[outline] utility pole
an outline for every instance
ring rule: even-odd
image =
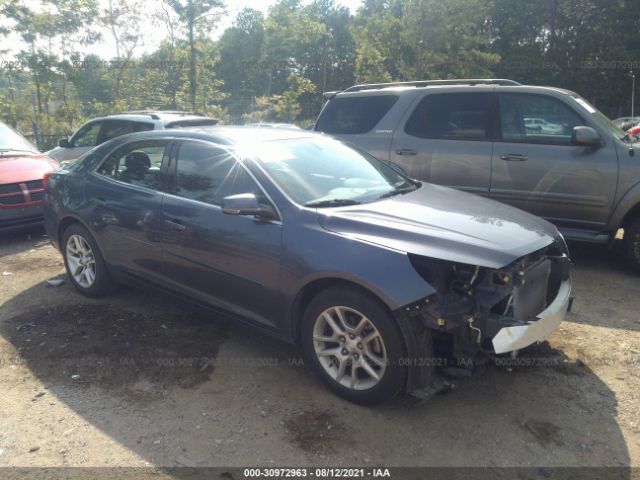
[[[635,75],[634,71],[631,71],[632,81],[632,89],[631,108],[631,116],[634,117],[634,110],[635,90]]]

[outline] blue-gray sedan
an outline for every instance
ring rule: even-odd
[[[109,141],[46,178],[45,221],[48,237],[61,252],[72,284],[85,296],[100,296],[110,292],[116,283],[134,283],[154,286],[192,300],[301,346],[308,363],[331,389],[352,402],[373,403],[388,400],[403,390],[424,395],[438,387],[440,367],[472,365],[479,355],[511,353],[548,337],[563,319],[570,302],[569,258],[564,240],[550,223],[514,208],[480,197],[409,179],[400,170],[342,142],[317,134],[292,130],[232,128],[202,128],[198,130],[170,130],[132,134]]]

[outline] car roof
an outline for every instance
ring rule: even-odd
[[[526,93],[553,92],[565,95],[576,95],[571,91],[557,87],[534,85],[528,85],[520,84],[512,80],[504,79],[454,79],[450,80],[417,81],[354,85],[342,91],[326,92],[322,95],[329,101],[337,96],[368,96],[383,95],[391,93],[398,94],[409,94],[431,90],[442,92],[447,91],[451,92],[460,91],[466,92],[490,88],[500,92],[516,91]]]
[[[92,121],[99,120],[127,120],[143,122],[151,122],[160,121],[164,123],[168,123],[178,121],[203,120],[212,118],[200,114],[188,112],[174,111],[151,111],[137,111],[117,113],[94,118]]]
[[[169,129],[164,132],[192,132],[198,134],[203,134],[218,139],[225,139],[226,143],[237,144],[245,141],[260,142],[291,139],[308,138],[315,138],[323,136],[322,134],[300,129],[282,128],[275,127],[271,128],[264,128],[249,126],[188,126],[177,130]]]
[[[234,145],[249,141],[258,143],[263,142],[279,140],[310,138],[328,138],[323,134],[300,129],[301,130],[282,128],[263,128],[239,126],[189,126],[185,127],[138,132],[117,137],[103,145],[121,145],[138,140],[167,138],[174,139],[188,139],[201,140],[226,145]]]

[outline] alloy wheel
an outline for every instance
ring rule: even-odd
[[[96,264],[94,254],[89,244],[81,235],[73,234],[68,238],[66,248],[66,254],[69,270],[73,278],[77,284],[84,288],[89,288],[94,284],[96,276]]]
[[[387,353],[382,336],[376,327],[366,316],[354,309],[342,306],[335,306],[325,310],[316,319],[313,330],[313,342],[315,353],[320,364],[331,378],[343,386],[355,390],[365,390],[373,387],[379,383],[385,372],[387,365]]]

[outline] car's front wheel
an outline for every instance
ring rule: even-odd
[[[405,345],[398,327],[391,313],[375,298],[353,288],[332,288],[322,292],[309,303],[302,321],[302,344],[306,359],[331,390],[348,400],[363,404],[373,404],[390,400],[404,388],[406,377],[406,368],[401,360],[405,354]]]
[[[636,216],[624,227],[624,245],[626,257],[635,269],[640,272],[640,216]]]
[[[95,241],[87,229],[79,224],[72,224],[64,231],[62,242],[65,267],[72,284],[81,294],[91,297],[97,297],[102,296],[110,292],[114,285],[113,279],[110,275],[100,251]]]

